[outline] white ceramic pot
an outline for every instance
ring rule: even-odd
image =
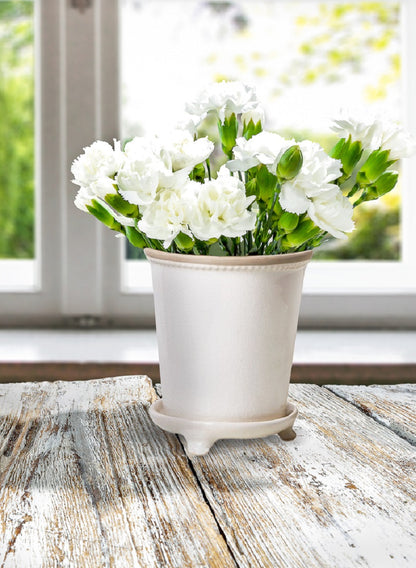
[[[298,410],[287,399],[305,267],[312,256],[312,251],[273,256],[225,257],[182,255],[146,249],[145,253],[151,264],[153,282],[162,394],[162,399],[153,404],[150,411],[153,421],[163,429],[183,435],[189,453],[199,455],[206,453],[215,441],[222,438],[255,438],[277,433],[286,438],[295,437],[292,428]]]

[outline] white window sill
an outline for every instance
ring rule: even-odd
[[[158,354],[155,330],[84,330],[4,329],[0,332],[0,382],[18,381],[91,378],[119,374],[147,374],[158,379]],[[306,382],[345,382],[349,383],[390,382],[416,382],[416,331],[328,331],[300,330],[297,335],[292,380]]]

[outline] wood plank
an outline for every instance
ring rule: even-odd
[[[23,568],[27,566],[125,567],[196,566],[235,566],[213,516],[202,495],[177,438],[164,433],[152,424],[145,408],[155,395],[149,379],[142,377],[120,377],[98,381],[0,385],[0,566]]]
[[[262,440],[218,442],[207,456],[192,458],[194,469],[239,566],[249,567],[320,568],[371,566],[376,568],[416,566],[415,518],[416,514],[416,486],[414,478],[416,463],[415,448],[353,406],[327,390],[313,385],[291,385],[291,400],[299,407],[300,415],[294,426],[298,437],[292,442],[282,442],[277,435]]]
[[[416,445],[416,384],[400,384],[398,385],[374,385],[366,387],[362,386],[349,386],[327,385],[326,387],[332,392],[358,407],[358,408],[408,441],[412,444]]]

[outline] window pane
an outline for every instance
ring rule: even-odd
[[[399,120],[403,105],[400,72],[401,50],[400,26],[401,2],[336,2],[287,0],[214,2],[181,0],[123,0],[122,4],[122,133],[125,138],[173,125],[185,102],[208,83],[224,79],[239,80],[255,85],[259,96],[266,108],[266,128],[286,135],[317,140],[329,151],[336,137],[329,135],[330,120],[342,107],[367,109]],[[314,256],[323,258],[400,260],[400,187],[376,204],[369,204],[357,210],[357,229],[347,243],[335,241]]]
[[[0,1],[0,102],[1,106],[0,137],[1,141],[0,150],[0,259],[33,259],[35,255],[34,222],[34,41],[34,3],[30,1]],[[7,275],[2,271],[2,284]]]

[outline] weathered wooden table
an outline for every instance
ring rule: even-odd
[[[297,439],[285,443],[276,435],[262,440],[218,442],[208,456],[188,459],[178,438],[160,431],[148,418],[146,404],[153,396],[151,387],[139,376],[81,382],[31,383],[0,385],[0,566],[9,567],[180,567],[322,567],[339,568],[363,566],[392,567],[416,566],[416,451],[416,385],[374,387],[291,385],[290,396],[301,412],[295,425]]]

